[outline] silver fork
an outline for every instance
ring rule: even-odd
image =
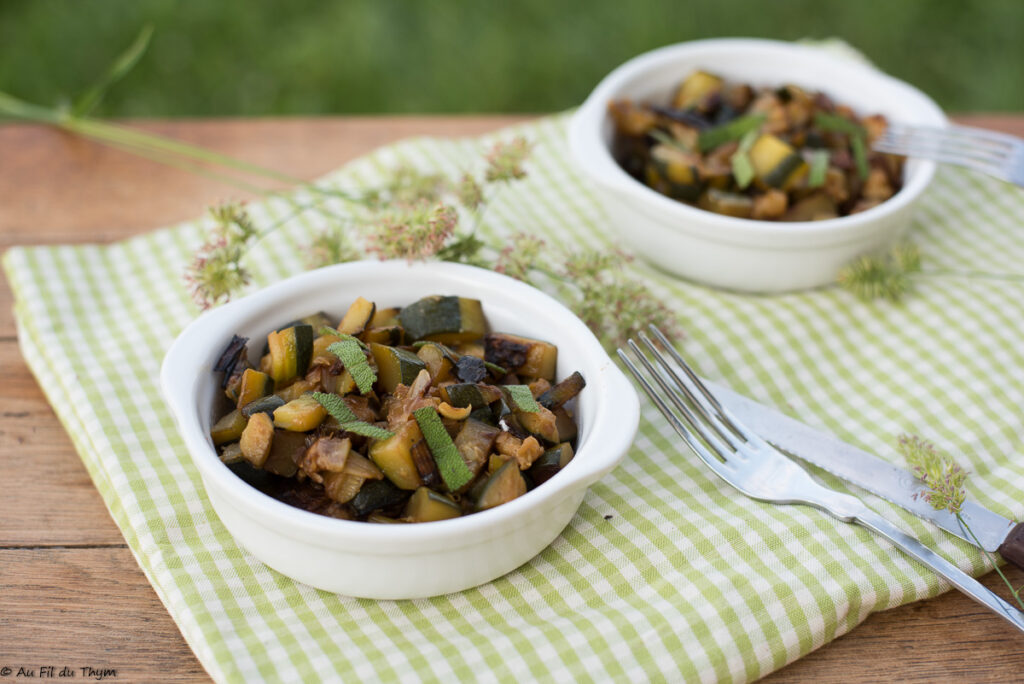
[[[631,338],[627,344],[646,371],[646,377],[623,349],[617,350],[619,356],[640,385],[693,452],[715,473],[745,495],[757,500],[780,504],[805,504],[815,507],[844,522],[858,524],[882,536],[947,580],[964,593],[1024,632],[1024,614],[957,567],[871,510],[858,498],[823,486],[811,477],[809,473],[783,453],[748,429],[720,404],[660,331],[652,325],[650,329],[674,362],[674,367],[643,332],[638,336],[660,369],[653,364]],[[653,379],[660,391],[647,378]]]
[[[1010,134],[963,126],[950,126],[945,128],[910,126],[892,124],[872,145],[874,150],[912,157],[923,158],[962,166],[986,173],[999,179],[1024,187],[1024,140]]]

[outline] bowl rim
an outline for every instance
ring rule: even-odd
[[[325,548],[341,543],[385,556],[437,551],[439,542],[448,550],[471,545],[493,530],[510,529],[509,522],[542,509],[573,490],[589,486],[615,467],[624,457],[634,438],[639,424],[639,398],[634,389],[586,325],[566,307],[542,291],[508,276],[476,267],[446,262],[410,263],[403,260],[350,262],[326,267],[290,277],[199,316],[181,332],[166,353],[161,367],[160,384],[189,452],[202,477],[204,489],[213,486],[244,512],[264,516],[260,522],[279,532]],[[546,309],[549,315],[565,319],[563,327],[574,342],[574,354],[585,356],[598,375],[586,378],[595,406],[593,419],[582,425],[576,456],[559,475],[516,499],[495,508],[449,520],[413,525],[377,525],[328,517],[291,506],[257,490],[233,473],[221,462],[203,427],[198,398],[203,381],[211,379],[210,344],[218,346],[243,326],[246,319],[320,286],[341,284],[339,301],[347,296],[344,288],[368,276],[383,277],[439,278],[438,290],[481,285],[522,301],[524,308]]]
[[[872,79],[922,111],[922,120],[913,122],[942,127],[948,126],[948,119],[936,103],[916,87],[882,72],[869,63],[838,56],[821,47],[760,38],[716,38],[671,44],[640,54],[621,64],[603,78],[573,115],[569,125],[569,144],[571,155],[588,177],[611,190],[626,193],[645,209],[668,215],[672,223],[665,228],[681,232],[696,232],[715,241],[752,243],[767,247],[778,246],[778,238],[799,238],[808,250],[822,243],[840,243],[853,240],[863,227],[886,215],[896,213],[913,203],[925,190],[934,176],[936,163],[925,160],[911,160],[914,167],[909,179],[896,195],[875,207],[856,214],[818,221],[800,222],[780,222],[730,217],[691,206],[660,194],[627,174],[614,159],[600,132],[606,118],[607,104],[627,84],[635,83],[648,73],[674,61],[708,53],[723,52],[778,55],[797,60],[813,59],[817,64],[826,63],[832,69]]]

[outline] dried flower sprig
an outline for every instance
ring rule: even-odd
[[[899,245],[883,255],[864,255],[843,268],[838,275],[838,284],[864,301],[882,298],[897,301],[908,291],[911,281],[911,276],[921,270],[921,257],[916,247],[912,245]]]
[[[965,483],[968,473],[964,470],[950,457],[939,453],[932,443],[917,436],[904,434],[898,437],[897,446],[899,453],[904,457],[914,473],[927,489],[923,496],[924,500],[937,510],[945,510],[954,514],[959,512],[966,498]]]
[[[993,556],[983,546],[962,515],[961,510],[966,498],[965,485],[968,473],[956,463],[953,458],[939,452],[932,443],[918,436],[902,434],[897,439],[897,451],[902,454],[913,471],[926,487],[924,498],[935,510],[945,510],[956,515],[958,522],[984,553],[1008,588],[1018,605],[1024,610],[1024,586],[1016,589],[1003,572]]]

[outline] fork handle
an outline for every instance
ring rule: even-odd
[[[1024,632],[1024,614],[1009,603],[943,557],[926,546],[862,504],[863,508],[852,517],[855,522],[884,537],[946,579],[962,592],[980,604],[990,609],[1022,632]]]

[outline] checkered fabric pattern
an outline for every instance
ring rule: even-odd
[[[108,245],[21,247],[6,252],[3,265],[14,290],[21,348],[148,579],[207,670],[218,681],[748,681],[764,676],[857,626],[869,613],[939,594],[947,585],[864,529],[840,523],[811,508],[762,504],[739,495],[689,455],[652,405],[644,401],[639,435],[622,465],[589,491],[577,515],[562,535],[529,564],[489,584],[453,595],[414,601],[362,601],[315,590],[275,573],[237,546],[215,516],[158,388],[158,368],[169,343],[196,314],[180,275],[211,224],[205,218]],[[932,439],[971,471],[970,495],[980,503],[1017,520],[1024,516],[1024,412],[1024,347],[1021,343],[1024,279],[1000,276],[1024,271],[1024,193],[987,178],[943,168],[921,205],[911,236],[923,253],[926,271],[904,303],[862,302],[837,288],[773,297],[730,294],[671,278],[637,261],[622,266],[677,312],[687,335],[681,345],[703,374],[893,461],[896,435],[908,431]],[[488,212],[482,235],[494,244],[520,230],[541,233],[553,248],[610,247],[617,242],[591,188],[570,165],[565,138],[567,117],[562,114],[476,140],[413,139],[382,149],[323,178],[325,186],[349,189],[374,186],[399,163],[457,178],[495,140],[522,133],[536,144],[527,179],[501,190]],[[304,270],[302,246],[319,221],[298,209],[311,201],[308,192],[249,205],[260,226],[296,215],[248,258],[257,287]],[[976,576],[991,567],[976,549],[878,499],[859,493],[876,509]]]

